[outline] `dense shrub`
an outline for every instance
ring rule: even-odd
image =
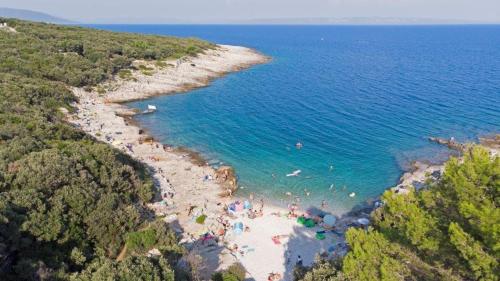
[[[161,257],[155,259],[142,256],[131,256],[120,262],[112,261],[108,259],[97,259],[88,266],[85,270],[78,274],[72,275],[70,281],[103,281],[107,280],[122,281],[174,281],[174,273],[171,269],[167,261]]]
[[[5,59],[0,60],[0,72],[10,73],[18,75],[64,82],[73,86],[79,86],[94,85],[106,79],[121,69],[129,66],[133,59],[160,60],[170,58],[179,58],[186,55],[195,55],[207,48],[211,48],[215,46],[207,42],[195,39],[182,39],[171,37],[112,32],[72,26],[60,26],[7,19],[7,23],[18,31],[17,33],[2,32],[2,41],[0,45],[0,57]]]
[[[215,281],[241,281],[245,280],[246,272],[245,268],[239,263],[235,263],[229,267],[225,270],[217,272],[212,275],[212,280]]]
[[[227,272],[232,274],[238,278],[238,280],[244,280],[246,275],[246,269],[240,263],[236,263],[228,267]]]
[[[318,257],[317,259],[311,268],[297,266],[294,271],[294,279],[302,281],[313,281],[317,280],[330,281],[342,281],[347,280],[341,271],[341,265],[339,260],[328,260],[322,259]]]
[[[412,189],[406,194],[398,194],[391,190],[385,192],[382,197],[384,205],[372,213],[373,227],[368,230],[358,229],[350,229],[346,234],[347,241],[351,248],[342,263],[342,275],[349,280],[498,280],[500,275],[499,261],[500,257],[500,210],[498,205],[500,201],[500,158],[490,156],[487,150],[479,146],[473,146],[465,153],[463,161],[453,158],[447,162],[442,179],[432,183],[430,187],[418,192]],[[325,280],[324,277],[313,277],[319,271],[315,268],[305,275],[314,278],[305,280]],[[336,268],[332,266],[327,266],[333,273]],[[319,266],[325,271],[324,264]]]
[[[150,223],[145,220],[149,215],[144,205],[153,197],[153,182],[145,167],[128,156],[106,144],[101,143],[65,122],[60,107],[72,111],[70,103],[76,100],[68,86],[92,87],[116,73],[128,73],[126,69],[135,59],[164,59],[185,56],[213,46],[200,40],[108,32],[78,27],[62,26],[7,19],[8,24],[16,29],[17,33],[0,31],[0,280],[80,280],[173,280],[173,273],[170,267],[183,252],[174,233],[163,223]],[[148,250],[153,244],[165,255],[157,260],[134,256]],[[122,262],[113,261],[123,248],[127,237],[134,248]],[[146,229],[144,233],[154,234],[154,239],[138,230]],[[134,240],[135,235],[141,236]]]

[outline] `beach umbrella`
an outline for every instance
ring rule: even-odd
[[[235,235],[238,235],[242,233],[243,231],[243,223],[241,222],[238,222],[234,223],[233,227],[233,231]]]
[[[306,218],[302,216],[301,216],[297,218],[297,223],[302,224],[300,225],[304,225],[306,220]]]
[[[326,224],[328,226],[334,226],[336,222],[336,217],[332,215],[328,214],[329,215],[325,215],[323,219],[324,224]]]
[[[236,202],[235,207],[237,212],[243,211],[244,209],[244,204],[241,202]]]

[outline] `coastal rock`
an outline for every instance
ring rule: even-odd
[[[437,143],[443,145],[447,146],[450,149],[456,150],[460,152],[462,152],[466,149],[466,145],[461,143],[457,142],[453,137],[449,139],[440,138],[436,137],[429,137],[429,141]]]
[[[500,134],[496,134],[496,135],[489,137],[485,137],[479,138],[480,144],[484,146],[490,150],[490,153],[492,157],[499,155],[500,155]]]
[[[13,33],[17,33],[17,30],[12,27],[8,26],[9,25],[5,22],[0,22],[0,30]]]
[[[237,178],[235,173],[234,168],[233,168],[229,166],[222,166],[216,170],[215,175],[216,181],[226,190],[219,195],[223,196],[231,196],[237,189]]]
[[[412,164],[412,169],[401,176],[399,184],[392,188],[393,191],[398,194],[406,194],[410,191],[408,188],[413,186],[416,190],[422,189],[427,186],[427,180],[430,179],[434,181],[440,178],[444,169],[444,165],[432,165],[417,161]]]

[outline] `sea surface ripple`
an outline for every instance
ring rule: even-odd
[[[186,146],[201,152],[214,164],[226,163],[235,167],[245,194],[251,192],[278,200],[287,199],[284,193],[289,191],[302,197],[304,204],[316,204],[325,198],[334,212],[343,212],[364,201],[380,194],[386,188],[395,184],[410,161],[417,159],[439,161],[449,156],[446,150],[427,141],[427,136],[454,137],[461,141],[476,140],[478,136],[500,131],[500,26],[311,26],[139,25],[102,25],[93,27],[120,31],[198,37],[218,43],[249,46],[273,57],[271,62],[215,81],[211,86],[183,94],[130,103],[133,107],[144,109],[147,104],[154,104],[160,109],[154,114],[142,116],[137,119],[158,138],[166,143]],[[299,177],[284,176],[298,169],[303,170]],[[299,150],[294,147],[299,140],[304,146]],[[304,188],[311,192],[309,197],[304,197]],[[347,196],[351,191],[357,194],[354,198]]]

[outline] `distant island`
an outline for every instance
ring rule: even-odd
[[[153,104],[140,113],[127,107],[122,102],[166,94],[177,94],[209,85],[211,81],[226,74],[269,62],[272,58],[246,47],[221,45],[198,39],[111,32],[87,28],[0,18],[0,213],[0,280],[64,280],[79,281],[102,280],[212,280],[216,281],[271,280],[331,281],[414,280],[498,280],[500,239],[499,183],[500,167],[500,136],[482,139],[480,144],[458,144],[453,140],[432,139],[459,150],[459,157],[450,159],[446,164],[432,167],[416,164],[415,169],[402,177],[400,184],[386,191],[368,207],[338,216],[328,213],[322,205],[305,210],[295,203],[285,207],[275,206],[268,198],[258,194],[240,198],[235,170],[228,166],[211,167],[196,152],[158,142],[134,121],[137,114],[153,114],[157,109]]]
[[[8,8],[4,7],[0,7],[0,17],[7,18],[13,18],[32,21],[39,22],[53,23],[62,24],[74,24],[75,22],[73,21],[57,17],[41,12],[29,10]]]

